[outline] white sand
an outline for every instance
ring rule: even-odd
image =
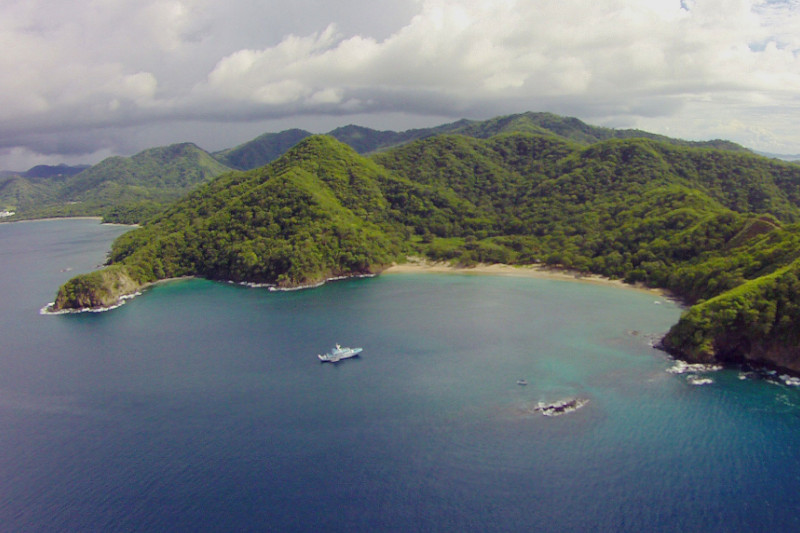
[[[535,278],[582,282],[614,286],[648,292],[663,297],[669,297],[668,291],[646,287],[640,284],[627,284],[620,280],[615,280],[592,274],[586,274],[575,271],[553,268],[538,264],[532,265],[517,266],[504,264],[480,264],[468,267],[458,267],[442,262],[432,262],[422,258],[410,258],[406,263],[396,264],[383,270],[382,274],[411,273],[438,273],[461,274],[488,275]]]

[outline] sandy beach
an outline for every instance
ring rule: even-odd
[[[614,286],[631,290],[636,290],[645,292],[665,298],[672,298],[668,291],[661,289],[647,287],[640,284],[631,284],[597,275],[582,273],[575,271],[553,268],[542,265],[522,265],[518,266],[505,264],[479,264],[468,267],[459,267],[443,262],[433,262],[419,258],[409,258],[408,262],[394,265],[383,270],[382,274],[387,275],[403,273],[433,273],[502,276],[536,278],[588,283]]]

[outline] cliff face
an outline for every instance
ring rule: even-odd
[[[662,341],[661,347],[678,358],[693,363],[713,364],[718,363],[749,363],[788,370],[800,374],[800,346],[775,340],[762,340],[756,341],[744,335],[738,335],[727,332],[714,336],[703,346],[697,346],[690,340],[681,339],[680,334],[676,334],[677,324]],[[698,331],[689,331],[690,335]]]
[[[752,346],[750,351],[745,356],[745,360],[757,364],[763,364],[789,370],[795,373],[800,373],[800,347],[796,346],[779,345],[774,343],[766,343]]]
[[[134,294],[143,285],[132,277],[127,268],[121,265],[115,265],[101,270],[77,276],[60,287],[52,310],[99,308],[109,307],[117,304],[123,296]]]
[[[800,288],[800,259],[770,275],[758,278],[699,304],[686,311],[677,324],[671,328],[662,343],[664,348],[671,353],[690,362],[749,362],[777,367],[800,373],[800,304],[796,297]]]
[[[674,341],[669,334],[662,342],[662,347],[680,359],[693,363],[713,364],[718,363],[749,363],[754,365],[771,367],[790,371],[800,375],[800,346],[773,341],[760,341],[753,344],[750,339],[742,336],[721,335],[713,339],[710,346],[703,349],[693,349],[691,343],[685,344]]]

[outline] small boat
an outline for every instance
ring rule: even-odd
[[[524,386],[528,385],[527,379],[521,378],[517,380],[517,385]]]
[[[344,359],[354,357],[361,353],[363,349],[359,347],[359,348],[342,347],[338,344],[336,344],[334,349],[325,354],[318,354],[318,358],[323,362],[330,362],[334,363]]]

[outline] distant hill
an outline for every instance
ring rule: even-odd
[[[568,140],[584,144],[591,144],[602,140],[643,138],[665,142],[675,145],[748,152],[749,150],[733,142],[722,140],[702,141],[698,142],[672,138],[635,129],[616,129],[593,126],[589,125],[574,117],[565,117],[549,113],[526,112],[526,113],[504,116],[484,121],[471,122],[453,130],[454,133],[481,138],[488,138],[503,133],[513,133],[518,132],[540,134],[551,133]]]
[[[28,206],[39,205],[55,202],[58,189],[68,177],[75,175],[87,169],[89,165],[71,166],[61,164],[56,166],[38,165],[24,172],[18,172],[6,171],[0,172],[0,209],[7,209],[14,210]]]
[[[372,273],[410,254],[467,265],[478,263],[545,264],[668,289],[694,305],[664,339],[664,346],[691,361],[756,361],[800,373],[800,205],[800,167],[738,150],[723,150],[645,138],[613,138],[590,143],[585,138],[594,131],[569,120],[566,127],[583,140],[568,140],[523,117],[531,132],[500,133],[486,138],[456,134],[435,135],[364,156],[330,136],[309,136],[271,164],[245,172],[231,172],[211,180],[114,243],[107,268],[74,278],[58,291],[56,308],[110,305],[121,295],[155,280],[191,274],[212,279],[268,283],[284,287],[315,284],[330,277]],[[522,127],[500,120],[481,126],[483,132]]]
[[[124,187],[147,189],[176,191],[175,197],[194,186],[231,169],[215,160],[212,156],[192,143],[183,143],[162,147],[147,149],[129,158],[119,156],[108,158],[75,176],[63,190],[73,200],[88,200],[106,197],[103,189]],[[132,189],[130,194],[138,194],[137,189]]]
[[[39,203],[43,203],[52,202],[55,186],[50,186],[40,183],[36,183],[26,178],[16,175],[3,178],[0,178],[0,210],[8,209],[13,211],[21,206],[33,205]]]
[[[231,170],[194,144],[183,143],[169,146],[149,149],[130,157],[111,157],[74,175],[53,173],[51,168],[36,167],[36,172],[47,175],[40,178],[9,178],[0,184],[0,202],[17,213],[14,219],[54,216],[98,215],[117,222],[136,222],[160,210],[169,202],[176,200],[198,185],[220,174]]]
[[[231,169],[246,170],[260,167],[273,161],[311,134],[305,130],[293,129],[277,133],[267,133],[239,146],[210,155],[195,145],[186,143],[148,149],[132,157],[112,157],[84,170],[63,165],[35,167],[22,175],[0,176],[0,209],[10,209],[18,214],[12,219],[54,216],[99,215],[110,221],[125,222],[139,222],[155,213],[199,184]],[[727,141],[693,142],[670,138],[638,130],[618,130],[588,125],[578,119],[551,114],[530,112],[480,121],[463,120],[430,128],[412,129],[400,132],[378,130],[352,125],[331,130],[330,135],[363,154],[381,152],[419,140],[432,138],[444,134],[454,134],[481,139],[488,139],[501,134],[524,133],[546,136],[586,146],[606,140],[643,138],[678,146],[722,149],[727,151],[748,153],[743,147]]]
[[[233,148],[214,153],[214,157],[219,161],[237,170],[247,170],[260,167],[274,161],[295,145],[313,134],[304,130],[293,129],[275,133],[266,133],[252,140]],[[355,125],[350,125],[337,128],[327,134],[350,146],[358,152],[363,154],[402,144],[414,140],[429,137],[442,133],[450,132],[470,122],[464,120],[432,128],[406,130],[402,132],[382,131]]]
[[[37,165],[20,175],[26,178],[49,178],[63,176],[70,176],[78,174],[89,168],[91,165],[85,165],[71,166],[63,164],[58,165]]]
[[[758,151],[756,153],[765,157],[778,159],[786,161],[794,162],[795,163],[800,162],[800,154],[782,154],[766,152]]]
[[[527,133],[558,136],[563,139],[583,144],[589,144],[604,140],[617,139],[645,138],[682,146],[712,148],[734,151],[749,152],[746,148],[730,141],[718,140],[696,142],[676,139],[639,130],[625,129],[621,130],[592,126],[572,117],[564,117],[549,113],[528,112],[481,121],[462,120],[429,128],[412,129],[399,132],[388,130],[378,130],[355,125],[348,125],[332,130],[326,134],[350,146],[358,153],[365,154],[384,150],[413,141],[447,133],[451,133],[485,139],[503,133]],[[304,130],[293,129],[277,133],[267,133],[234,148],[213,154],[217,159],[227,165],[240,170],[256,168],[272,162],[294,145],[312,134]]]
[[[430,128],[411,129],[400,132],[388,131],[380,131],[359,126],[349,125],[332,130],[327,134],[350,146],[359,153],[364,154],[381,150],[396,146],[415,140],[427,138],[440,134],[457,132],[465,125],[471,122],[467,120],[462,120]]]
[[[266,133],[254,139],[236,147],[212,154],[216,159],[227,166],[240,170],[245,170],[260,167],[274,160],[305,138],[311,135],[311,133],[301,129],[292,129],[277,133]]]

